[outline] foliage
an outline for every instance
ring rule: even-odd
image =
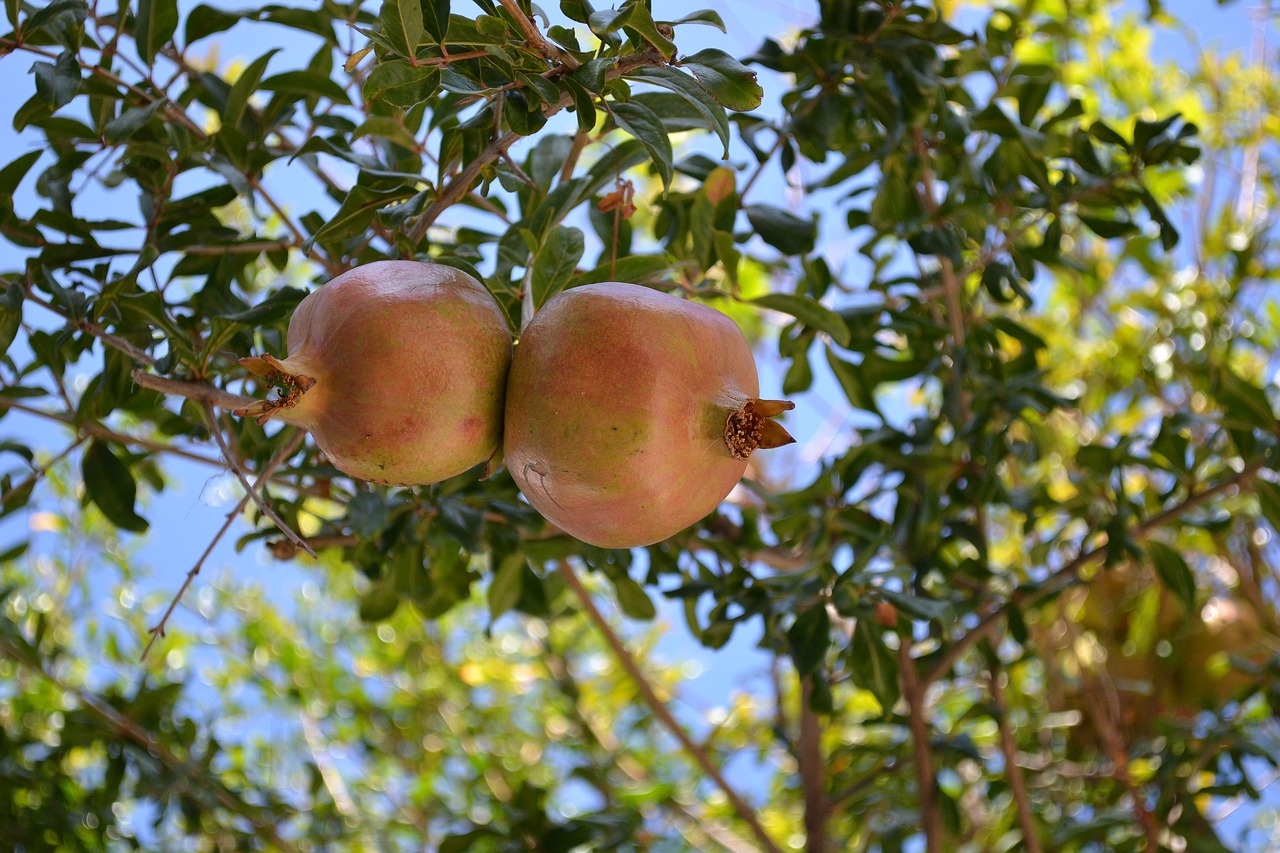
[[[1098,0],[983,6],[822,0],[806,27],[738,59],[712,43],[725,22],[712,10],[665,21],[647,0],[601,9],[580,0],[541,10],[519,0],[397,0],[235,9],[149,0],[107,11],[83,1],[7,2],[0,68],[32,60],[29,97],[12,119],[21,152],[0,169],[4,456],[2,518],[57,531],[54,554],[28,533],[5,553],[0,645],[0,833],[23,849],[420,849],[651,849],[1056,850],[1224,850],[1215,803],[1253,797],[1277,764],[1277,620],[1273,538],[1280,523],[1273,371],[1280,317],[1261,285],[1275,275],[1274,174],[1280,83],[1266,64],[1202,51],[1192,72],[1153,59],[1151,39],[1172,25],[1157,3],[1140,19]],[[538,519],[504,472],[407,490],[351,482],[291,430],[217,413],[269,390],[238,365],[240,355],[283,352],[287,317],[305,292],[349,267],[385,257],[433,259],[479,276],[516,329],[560,290],[603,279],[642,282],[726,309],[754,337],[763,363],[775,362],[813,440],[782,464],[761,462],[720,510],[668,541],[629,553],[584,547]],[[165,632],[164,600],[136,601],[132,543],[146,541],[155,504],[179,484],[168,459],[212,460],[213,449],[241,477],[261,475],[237,550],[300,563],[311,578],[295,607],[232,580],[209,585],[193,547],[189,613]],[[659,612],[682,614],[695,640],[713,650],[753,640],[774,659],[775,696],[745,695],[706,741],[668,709],[679,675],[633,652]],[[1214,667],[1240,669],[1228,695],[1202,706],[1157,684],[1202,682],[1207,601],[1239,601],[1261,626],[1255,642],[1218,651]],[[1096,618],[1087,590],[1122,589],[1119,622]],[[773,770],[738,777],[719,768],[749,755]],[[97,614],[85,589],[106,586],[120,607]],[[320,555],[309,562],[264,510]],[[240,42],[273,48],[222,63]]]

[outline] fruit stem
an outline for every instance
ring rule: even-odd
[[[295,407],[305,393],[315,386],[317,379],[301,373],[295,373],[282,361],[264,352],[263,356],[240,358],[239,363],[252,373],[260,377],[269,385],[280,391],[280,396],[272,399],[258,400],[233,410],[233,414],[240,417],[254,417],[259,426],[264,424],[281,410]]]
[[[729,415],[726,422],[724,440],[734,458],[747,459],[756,449],[770,449],[794,443],[795,439],[778,423],[771,419],[794,408],[794,403],[788,401],[747,399],[740,408]]]

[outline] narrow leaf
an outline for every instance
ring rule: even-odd
[[[669,188],[673,173],[673,153],[670,139],[659,117],[651,110],[637,103],[613,103],[612,113],[619,126],[636,138],[645,149],[663,180],[664,189]]]
[[[1187,562],[1176,550],[1158,541],[1149,541],[1147,545],[1147,550],[1158,576],[1166,588],[1177,597],[1184,609],[1184,613],[1192,613],[1195,604],[1196,592],[1194,576]]]
[[[585,239],[582,231],[573,227],[558,226],[548,236],[534,261],[531,284],[535,306],[540,307],[549,299],[564,289],[573,275],[585,249]]]
[[[717,49],[705,49],[683,60],[678,64],[689,69],[715,100],[726,108],[738,111],[752,110],[759,106],[763,99],[763,90],[758,82],[756,73],[725,52]]]
[[[754,204],[746,207],[745,211],[752,226],[765,242],[787,255],[802,255],[813,251],[817,237],[817,224],[814,220],[802,218],[782,208],[765,204]]]
[[[830,646],[830,621],[825,604],[817,604],[801,612],[797,617],[787,633],[792,658],[800,678],[807,678],[815,672],[823,661]]]
[[[418,0],[420,7],[423,26],[426,35],[437,44],[444,44],[449,30],[450,20],[450,0]]]
[[[407,108],[430,98],[439,86],[441,76],[439,70],[428,66],[413,66],[403,60],[391,60],[380,64],[374,68],[364,85],[363,93],[366,102],[383,101],[394,106]]]
[[[396,53],[409,59],[415,56],[424,32],[424,11],[418,0],[383,0],[380,17],[384,37]]]
[[[641,68],[627,75],[628,79],[640,80],[675,92],[685,98],[707,121],[708,126],[714,131],[724,147],[724,155],[727,159],[729,152],[729,125],[725,111],[695,79],[672,68],[664,66],[652,66]]]
[[[797,318],[811,328],[827,333],[839,344],[847,347],[851,341],[849,327],[838,314],[815,300],[794,294],[774,293],[751,299],[748,303],[784,313]]]
[[[172,38],[176,30],[179,18],[177,0],[139,0],[134,32],[138,53],[148,66],[153,65],[155,56]]]
[[[224,126],[237,127],[246,111],[250,97],[256,90],[269,61],[280,48],[273,48],[249,64],[231,87],[223,113],[222,122]]]
[[[130,470],[111,450],[107,444],[99,441],[92,441],[82,460],[82,476],[87,496],[103,513],[105,517],[119,528],[133,532],[145,532],[149,523],[135,512],[136,483]]]

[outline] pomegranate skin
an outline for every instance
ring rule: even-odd
[[[389,485],[431,484],[452,477],[486,461],[500,447],[506,374],[510,363],[512,339],[505,317],[490,292],[473,277],[448,266],[411,261],[381,261],[350,269],[307,296],[296,309],[288,329],[289,357],[275,362],[287,374],[311,377],[316,381],[291,406],[277,409],[273,415],[310,431],[317,445],[337,468],[352,477]]]
[[[571,289],[548,301],[526,328],[516,348],[508,381],[504,444],[505,464],[530,503],[552,523],[583,542],[607,548],[637,547],[666,539],[713,511],[745,473],[746,458],[735,458],[725,443],[726,418],[759,394],[756,366],[744,335],[730,318],[712,308],[629,283],[601,283]]]

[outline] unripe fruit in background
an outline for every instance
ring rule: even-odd
[[[1277,651],[1269,643],[1273,643],[1250,604],[1225,596],[1216,596],[1205,603],[1197,619],[1184,638],[1183,664],[1179,669],[1177,686],[1180,700],[1190,711],[1199,708],[1216,709],[1260,683],[1262,675],[1237,667],[1236,662],[1256,666],[1264,665]]]
[[[531,504],[562,530],[587,543],[612,548],[636,547],[666,539],[710,513],[742,478],[751,452],[794,441],[772,417],[793,407],[789,402],[759,400],[757,370],[748,343],[732,319],[710,307],[633,284],[605,283],[582,286],[557,295],[542,307],[520,337],[508,379],[504,445],[506,466]]]
[[[512,338],[505,317],[490,292],[472,276],[448,266],[411,261],[381,261],[344,272],[302,300],[292,317],[288,328],[288,358],[244,358],[241,363],[281,389],[282,398],[260,401],[236,413],[256,416],[261,423],[274,416],[308,430],[318,446],[338,469],[353,477],[387,485],[434,484],[486,461],[500,447],[506,374],[510,363]]]

